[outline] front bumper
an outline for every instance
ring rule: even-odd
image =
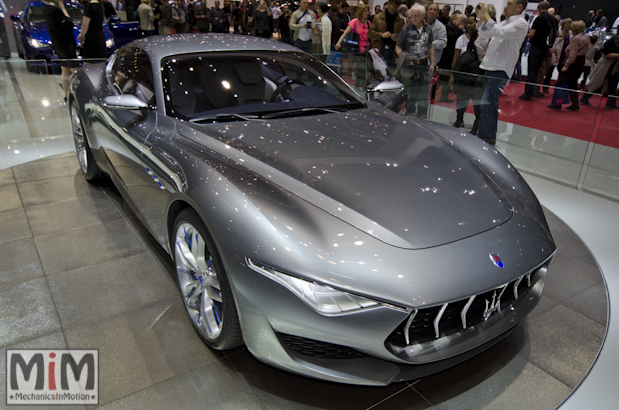
[[[539,302],[551,257],[540,266],[500,288],[505,290],[500,301],[483,308],[481,320],[473,320],[472,315],[476,310],[470,308],[468,327],[446,326],[452,322],[458,323],[460,316],[455,321],[447,315],[441,305],[427,308],[422,310],[443,310],[439,323],[440,335],[427,340],[415,336],[415,332],[411,331],[409,341],[405,341],[403,330],[410,327],[410,319],[416,312],[383,307],[353,314],[327,317],[317,314],[289,291],[264,277],[253,277],[251,292],[246,292],[242,281],[235,281],[236,294],[246,345],[255,358],[264,363],[304,376],[348,384],[371,385],[387,385],[394,382],[420,378],[443,370],[463,362],[496,344],[509,334]],[[488,299],[493,289],[476,296]],[[461,300],[450,303],[460,309]],[[427,329],[420,333],[422,337],[427,337]],[[436,328],[432,322],[431,334]],[[447,320],[441,325],[441,319]]]

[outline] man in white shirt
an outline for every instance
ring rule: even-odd
[[[282,13],[281,11],[279,2],[275,2],[273,7],[271,11],[272,12],[273,26],[274,31],[277,32],[279,27],[278,25],[279,23],[279,18]]]
[[[481,112],[478,136],[490,144],[495,145],[498,119],[498,105],[499,97],[504,87],[513,73],[520,54],[520,49],[528,30],[528,24],[524,17],[523,12],[527,5],[527,0],[508,0],[504,10],[505,20],[499,23],[491,20],[486,3],[479,3],[476,8],[481,24],[478,28],[479,38],[491,38],[486,55],[482,61],[480,67],[485,70],[484,81],[484,92],[481,103]]]

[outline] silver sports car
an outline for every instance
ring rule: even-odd
[[[249,36],[191,34],[140,39],[116,51],[106,63],[85,66],[71,78],[69,104],[78,159],[86,180],[107,173],[150,232],[174,260],[180,293],[197,333],[213,349],[229,349],[244,344],[257,360],[308,377],[352,384],[379,385],[420,377],[453,366],[495,344],[529,313],[541,297],[547,270],[556,249],[542,210],[532,191],[511,164],[489,144],[458,129],[397,114],[376,103],[364,101],[325,64],[289,45]]]

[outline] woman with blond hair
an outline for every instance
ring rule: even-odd
[[[579,110],[579,104],[577,86],[578,80],[584,69],[586,55],[589,48],[590,41],[584,33],[585,29],[585,25],[584,21],[580,20],[571,24],[571,31],[574,36],[566,49],[566,59],[561,71],[560,77],[558,83],[566,82],[569,90],[569,94],[572,105],[566,108],[569,110]],[[547,108],[561,109],[561,104],[556,101],[553,96],[553,103]]]
[[[343,41],[350,33],[358,34],[359,38],[359,53],[366,53],[370,48],[370,43],[368,35],[369,29],[371,25],[370,21],[368,19],[370,9],[368,5],[359,5],[357,9],[356,18],[351,20],[335,46],[336,50],[340,50]]]

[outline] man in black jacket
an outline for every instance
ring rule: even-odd
[[[539,86],[536,84],[538,72],[550,48],[554,42],[558,28],[558,23],[556,18],[548,13],[550,6],[549,1],[543,1],[538,4],[538,10],[540,14],[534,22],[532,27],[527,36],[529,38],[531,46],[528,57],[527,74],[525,89],[525,93],[518,97],[522,100],[530,101],[534,97],[543,97],[544,95],[539,90]]]
[[[348,3],[344,1],[340,5],[339,11],[337,15],[337,16],[340,20],[340,37],[344,32],[348,26],[348,24],[351,20],[351,18],[349,14],[348,13],[349,7]]]
[[[435,87],[437,92],[442,87],[440,102],[446,102],[450,103],[454,101],[448,99],[448,96],[450,89],[448,82],[455,50],[455,46],[458,39],[465,32],[453,22],[449,21],[446,25],[447,39],[447,44],[442,53],[438,63],[439,71],[439,78]],[[455,19],[456,24],[459,20]]]
[[[342,33],[340,29],[341,22],[338,16],[337,17],[338,11],[338,5],[333,5],[329,11],[327,16],[331,21],[332,25],[331,42],[331,51],[335,50],[335,45],[338,41]]]

